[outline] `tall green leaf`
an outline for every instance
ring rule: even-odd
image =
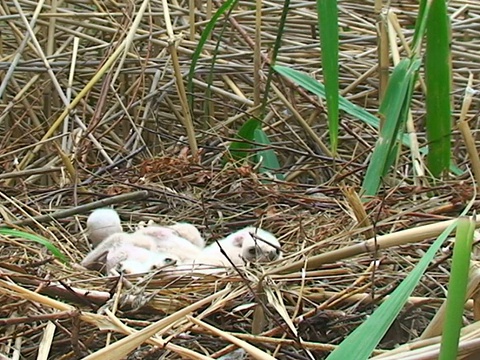
[[[197,63],[199,59],[204,46],[207,40],[221,15],[229,11],[229,9],[235,5],[238,0],[226,0],[222,5],[215,13],[207,24],[203,32],[192,56],[191,63],[188,75],[187,87],[187,91],[189,100],[189,106],[193,109],[193,78],[195,71]]]
[[[288,12],[290,4],[290,0],[285,0],[283,4],[283,8],[279,23],[278,24],[278,31],[276,35],[274,46],[273,50],[270,57],[270,65],[268,72],[262,104],[262,112],[261,110],[262,117],[265,116],[268,99],[269,89],[270,91],[270,86],[274,72],[273,67],[276,61],[277,55],[282,43],[282,39],[285,27]]]
[[[469,276],[470,259],[472,250],[473,236],[475,228],[475,221],[467,218],[460,218],[458,222],[452,260],[452,267],[449,281],[446,305],[445,321],[443,327],[441,346],[439,360],[457,359],[459,338],[463,322],[463,314]]]
[[[443,171],[448,169],[450,163],[451,147],[451,137],[452,125],[450,92],[451,86],[451,76],[449,18],[447,11],[446,0],[433,0],[431,4],[430,12],[428,16],[427,25],[425,71],[425,75],[427,91],[426,96],[426,107],[427,113],[426,118],[427,134],[427,138],[429,145],[429,153],[427,158],[427,162],[429,169],[433,176],[439,177]]]
[[[286,77],[295,82],[303,88],[324,99],[326,99],[326,93],[325,86],[321,83],[307,74],[302,72],[285,66],[275,65],[274,70],[281,75]],[[339,108],[369,125],[377,129],[379,128],[379,119],[362,108],[354,104],[344,97],[339,97]],[[409,140],[407,136],[403,136],[402,140],[404,144],[409,144]]]
[[[363,195],[368,196],[376,195],[382,178],[386,173],[391,162],[390,161],[400,128],[404,126],[408,107],[410,106],[411,94],[410,89],[414,80],[420,64],[420,60],[403,59],[395,68],[390,79],[385,95],[379,110],[380,115],[384,117],[384,125],[380,131],[380,135],[377,141],[362,185]]]
[[[230,144],[229,148],[229,152],[231,156],[234,160],[241,160],[246,159],[249,157],[253,157],[253,153],[255,138],[255,130],[259,127],[260,123],[259,119],[252,118],[245,122],[239,130],[235,137],[239,140],[238,141],[234,141]]]
[[[279,179],[284,179],[283,175],[277,172],[280,168],[279,161],[274,150],[268,147],[272,144],[261,127],[261,122],[257,119],[251,118],[241,127],[236,136],[238,140],[231,143],[229,149],[230,156],[235,160],[250,160],[259,165],[259,173],[270,173],[275,172],[275,176]]]
[[[427,25],[427,21],[430,9],[431,0],[420,0],[419,8],[418,13],[416,20],[415,29],[413,38],[412,43],[412,50],[414,55],[420,56],[420,51],[425,32]]]
[[[207,79],[207,86],[205,90],[205,99],[212,99],[212,93],[211,88],[213,84],[214,80],[215,70],[215,66],[218,53],[219,54],[218,50],[222,43],[223,35],[229,28],[230,23],[228,21],[224,21],[222,26],[220,30],[215,33],[218,38],[212,55],[210,67]],[[211,112],[212,108],[209,106],[211,105],[207,100],[204,104],[204,114],[206,118],[210,118],[210,116],[215,116]],[[236,0],[227,10],[224,17],[229,18],[230,14],[234,9],[238,1]],[[193,109],[193,97],[191,103],[189,106]],[[202,35],[203,38],[203,32]]]
[[[307,74],[297,70],[295,70],[285,66],[275,65],[274,70],[281,75],[286,77],[295,82],[303,88],[324,99],[325,99],[325,86]],[[354,104],[340,95],[339,108],[344,111],[376,129],[380,129],[380,123],[379,119],[362,108]],[[403,134],[399,137],[399,141],[404,145],[410,147],[410,141],[407,135]],[[453,164],[451,164],[450,169],[454,174],[459,175],[463,174],[464,172]],[[419,150],[423,154],[428,154],[428,149],[424,147]]]
[[[421,278],[423,274],[450,233],[458,223],[456,221],[444,231],[431,246],[412,271],[391,294],[368,319],[352,332],[327,358],[327,360],[339,360],[352,359],[352,353],[355,360],[363,360],[367,359],[386,333],[396,318]]]
[[[284,179],[284,176],[277,171],[280,169],[280,164],[278,159],[274,150],[268,147],[271,143],[266,133],[260,128],[255,129],[254,136],[255,142],[261,146],[266,147],[265,149],[260,149],[255,153],[256,159],[256,163],[260,164],[259,173],[274,173],[276,178],[282,180]]]
[[[42,245],[48,249],[53,255],[63,262],[67,262],[67,259],[58,248],[53,245],[50,241],[38,235],[28,233],[23,231],[7,228],[0,228],[0,234],[15,237],[22,238],[27,240],[36,242]]]
[[[330,141],[332,152],[336,153],[338,142],[338,126],[339,104],[339,74],[338,63],[339,55],[338,12],[336,0],[317,0],[317,11],[321,44],[322,54],[321,58],[323,75],[325,84],[328,117]]]

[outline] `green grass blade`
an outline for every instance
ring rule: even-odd
[[[338,12],[336,0],[317,0],[317,11],[319,27],[319,32],[321,43],[322,55],[321,59],[322,63],[322,69],[325,85],[329,127],[330,142],[333,153],[336,153],[338,142],[338,129],[339,99],[339,55]]]
[[[278,172],[280,168],[280,164],[277,156],[274,150],[267,147],[272,144],[271,143],[266,133],[259,127],[255,129],[254,134],[255,142],[261,146],[265,146],[265,149],[259,150],[256,154],[256,162],[261,164],[259,171],[261,173],[270,173],[274,174],[277,179],[283,180],[284,176]]]
[[[56,247],[49,241],[43,237],[18,230],[6,228],[0,228],[0,234],[15,237],[22,238],[27,240],[36,242],[44,246],[57,258],[66,264],[69,260],[62,254],[60,250]]]
[[[447,6],[445,0],[435,0],[431,2],[431,7],[427,22],[426,50],[425,65],[425,76],[427,92],[426,95],[426,107],[427,113],[426,117],[427,135],[429,150],[427,161],[429,169],[433,176],[439,177],[443,171],[448,169],[450,163],[451,147],[451,137],[452,125],[450,92],[451,86],[451,78],[449,17],[447,11]]]
[[[393,322],[401,310],[416,286],[419,282],[423,274],[450,233],[455,227],[457,223],[456,221],[444,231],[431,246],[412,271],[392,293],[388,299],[380,305],[376,311],[363,323],[356,329],[340,344],[338,348],[327,357],[327,360],[339,360],[352,359],[352,354],[355,354],[355,360],[362,360],[367,359],[386,333]]]
[[[236,136],[239,141],[234,141],[230,144],[229,151],[230,157],[237,161],[246,160],[253,160],[255,164],[260,164],[259,171],[261,173],[275,173],[275,175],[278,179],[282,179],[285,177],[277,172],[281,168],[278,158],[274,150],[270,148],[268,148],[271,144],[266,133],[261,129],[261,122],[257,119],[251,118],[241,127]]]
[[[324,85],[308,75],[304,73],[285,66],[275,65],[274,70],[281,75],[286,77],[295,82],[303,88],[324,99],[326,98]],[[343,97],[339,97],[339,108],[369,125],[377,129],[379,128],[379,119],[360,107],[354,104]],[[409,144],[409,140],[406,135],[402,140],[405,144]]]
[[[246,159],[254,155],[252,151],[254,149],[255,135],[255,130],[261,125],[260,121],[254,118],[252,118],[245,122],[236,135],[236,137],[240,141],[232,141],[229,147],[229,152],[231,157],[235,160],[241,160]]]
[[[226,0],[221,7],[217,10],[208,23],[203,31],[199,41],[192,56],[191,63],[188,75],[187,86],[187,92],[189,100],[189,104],[190,108],[193,108],[193,79],[197,63],[199,59],[204,46],[216,24],[220,16],[229,11],[229,9],[235,5],[238,0]]]
[[[383,176],[386,174],[392,158],[399,129],[404,126],[406,118],[407,110],[410,104],[409,94],[411,95],[410,89],[414,80],[420,64],[420,60],[403,59],[395,68],[390,79],[385,95],[379,110],[380,115],[384,117],[385,121],[371,158],[362,186],[363,195],[368,196],[376,195]]]
[[[276,61],[277,56],[282,43],[282,39],[285,27],[286,21],[287,16],[290,4],[290,0],[285,0],[283,4],[283,8],[279,23],[278,24],[278,30],[275,41],[273,50],[271,56],[271,61],[270,65],[268,72],[262,104],[262,108],[261,113],[264,118],[268,101],[268,96],[271,82],[273,77],[274,71],[273,67]]]
[[[281,75],[286,77],[295,82],[303,88],[324,99],[325,99],[325,90],[324,85],[308,75],[304,73],[285,66],[275,65],[274,70]],[[379,129],[380,125],[379,119],[362,108],[354,104],[344,97],[340,97],[339,105],[340,109],[369,125],[376,129]],[[410,147],[410,141],[407,135],[402,135],[399,139],[403,145]],[[464,172],[453,164],[450,166],[450,170],[456,175],[462,175]],[[425,147],[420,149],[421,154],[426,155],[428,152]]]
[[[419,8],[418,12],[417,19],[415,26],[415,30],[412,43],[412,50],[415,55],[418,56],[420,55],[420,51],[426,28],[427,24],[427,19],[429,14],[431,1],[429,0],[420,0]]]
[[[459,339],[463,321],[462,317],[463,315],[467,286],[473,240],[473,235],[475,227],[474,221],[467,218],[460,218],[458,223],[452,261],[452,266],[449,283],[446,305],[445,322],[443,328],[439,360],[457,359],[457,356]]]
[[[394,164],[398,157],[401,146],[400,142],[396,141],[390,152],[388,156],[387,162],[384,171],[383,176],[385,176],[392,165]],[[400,139],[404,136],[405,128],[404,124],[407,120],[409,112],[409,106],[403,106],[400,112],[399,116],[399,120],[398,124],[400,124],[403,126],[398,126],[397,133],[396,139]],[[406,96],[406,100],[407,98],[409,103],[412,97],[417,76],[419,75],[415,75],[413,80],[409,84]]]
[[[212,92],[211,87],[214,81],[215,71],[214,72],[217,56],[220,52],[218,50],[222,43],[223,36],[225,32],[229,27],[230,23],[228,21],[224,21],[222,26],[220,30],[215,33],[218,38],[212,55],[210,67],[206,83],[208,84],[205,90],[205,99],[212,99]],[[215,115],[211,113],[213,109],[210,102],[205,101],[204,106],[204,114],[206,119],[210,118]],[[235,1],[227,10],[225,17],[228,18],[235,7],[238,1]],[[192,102],[189,106],[193,109],[193,97]]]

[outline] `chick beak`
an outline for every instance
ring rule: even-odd
[[[270,251],[268,254],[268,259],[271,261],[275,260],[279,257],[279,253],[277,249]]]

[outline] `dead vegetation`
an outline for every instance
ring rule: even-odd
[[[37,243],[0,235],[0,358],[78,359],[98,350],[97,359],[138,359],[217,358],[249,342],[253,358],[321,359],[358,326],[413,268],[435,235],[421,226],[454,218],[475,195],[473,180],[467,175],[430,185],[423,179],[413,178],[408,150],[403,149],[395,171],[385,184],[379,197],[363,205],[368,221],[359,218],[355,196],[378,133],[347,114],[342,114],[340,147],[337,159],[329,155],[325,111],[321,102],[281,78],[274,79],[264,126],[280,159],[287,181],[274,181],[245,164],[224,164],[224,155],[239,126],[253,115],[253,76],[255,3],[244,1],[212,33],[195,73],[192,121],[188,121],[176,83],[176,75],[185,77],[198,39],[218,1],[198,3],[192,18],[189,1],[171,1],[166,12],[162,1],[37,1],[16,0],[0,2],[0,98],[0,187],[2,224],[45,237],[68,257],[68,264],[61,263]],[[208,240],[219,238],[237,228],[251,224],[260,225],[279,236],[287,256],[279,264],[221,276],[190,276],[171,269],[143,278],[107,278],[75,266],[89,249],[83,232],[86,216],[92,208],[112,204],[119,210],[126,226],[151,219],[164,224],[180,220],[197,224]],[[378,109],[378,75],[376,18],[373,1],[340,1],[341,49],[340,62],[342,95],[373,113]],[[450,249],[448,243],[383,341],[381,350],[417,340],[440,307],[448,284]],[[458,117],[469,73],[474,73],[474,90],[478,90],[478,40],[480,7],[473,2],[450,1],[453,16],[454,120]],[[293,0],[278,63],[304,70],[321,79],[315,3]],[[282,1],[270,1],[263,4],[262,32],[263,70],[268,72],[268,51],[275,39]],[[393,2],[404,37],[409,38],[416,14],[416,2]],[[423,94],[419,86],[412,111],[419,140],[423,146]],[[462,138],[455,129],[454,162],[464,171],[469,164]],[[387,247],[364,242],[376,234],[381,245],[381,235],[419,227],[418,234],[401,233]],[[478,102],[475,98],[468,118],[476,137]],[[466,324],[474,321],[472,300],[466,304]],[[171,24],[175,38],[167,36]],[[178,54],[178,67],[171,54]]]

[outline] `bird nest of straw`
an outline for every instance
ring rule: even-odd
[[[385,246],[375,246],[383,235],[454,219],[475,195],[474,182],[467,176],[433,184],[408,182],[408,152],[399,156],[395,178],[387,178],[378,197],[362,203],[357,196],[377,131],[343,113],[340,135],[341,146],[335,158],[324,152],[323,140],[328,132],[322,104],[283,79],[275,77],[268,105],[270,120],[264,124],[286,178],[280,181],[247,162],[235,163],[225,155],[240,126],[252,116],[254,81],[253,72],[254,2],[241,2],[224,22],[228,25],[208,38],[195,75],[191,126],[186,123],[176,82],[186,73],[210,10],[206,4],[197,4],[193,19],[189,11],[192,1],[150,1],[140,24],[133,24],[144,1],[62,1],[34,2],[19,0],[1,3],[0,74],[8,80],[2,89],[0,155],[0,211],[3,225],[20,232],[0,235],[0,359],[80,359],[90,354],[89,359],[169,359],[246,358],[246,352],[254,358],[323,359],[368,317],[411,271],[431,245],[434,235],[409,240],[401,237]],[[209,243],[247,225],[261,226],[279,237],[285,256],[275,263],[238,268],[213,275],[182,272],[171,266],[142,276],[105,276],[77,265],[90,249],[85,233],[85,220],[92,209],[114,205],[126,229],[148,219],[164,225],[183,220],[197,225]],[[378,109],[378,90],[374,1],[340,1],[342,94],[365,109]],[[449,276],[451,248],[447,245],[437,257],[376,350],[376,355],[418,339],[442,305]],[[293,0],[277,63],[300,68],[320,78],[315,4]],[[450,0],[455,37],[453,57],[455,105],[460,104],[470,68],[478,53],[470,37],[478,30],[466,20],[479,14],[479,6]],[[262,33],[265,48],[272,46],[282,8],[276,1],[265,3]],[[416,11],[416,1],[393,1],[400,26],[408,39]],[[466,167],[466,149],[456,132],[455,160],[460,167]],[[425,114],[421,96],[414,98],[413,116],[420,125]],[[63,257],[54,256],[47,246],[25,238],[25,232],[42,238],[59,250]],[[465,322],[474,322],[474,301],[465,304]],[[122,45],[125,52],[108,66],[104,67]],[[175,44],[179,67],[173,66],[171,43]],[[166,11],[176,38],[168,38]],[[128,38],[128,30],[135,26],[134,38]],[[220,4],[215,1],[206,2],[216,10]],[[195,141],[186,133],[193,128]],[[471,109],[479,108],[475,99]]]

